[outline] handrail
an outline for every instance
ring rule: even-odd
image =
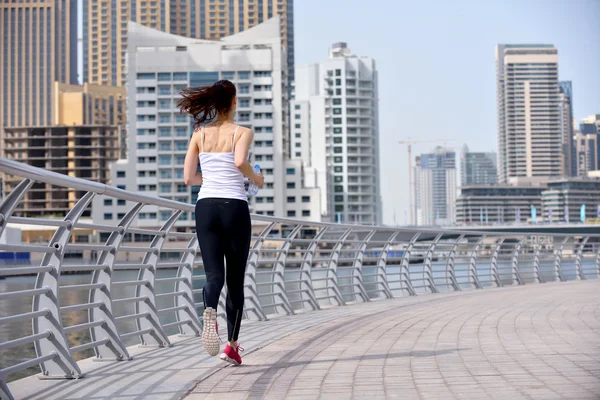
[[[193,231],[175,232],[179,214],[195,210],[192,205],[136,193],[44,170],[0,157],[0,171],[23,179],[0,204],[0,234],[9,224],[30,224],[47,226],[55,232],[48,243],[22,244],[1,244],[0,251],[30,251],[38,265],[0,265],[0,279],[26,274],[36,276],[36,286],[25,290],[0,293],[0,301],[31,299],[32,311],[0,317],[0,326],[31,321],[34,328],[29,336],[4,338],[0,348],[35,346],[36,358],[24,361],[20,359],[0,371],[0,398],[11,398],[4,376],[38,364],[46,376],[56,378],[85,376],[71,354],[93,348],[98,359],[130,360],[126,345],[136,342],[152,346],[170,346],[168,335],[176,331],[183,335],[199,336],[201,332],[201,283],[204,279],[198,241]],[[434,292],[480,289],[490,286],[547,282],[548,274],[561,280],[598,278],[600,274],[600,234],[589,234],[491,231],[481,232],[452,229],[416,229],[313,222],[252,214],[252,221],[261,223],[262,232],[254,236],[248,262],[245,285],[245,318],[264,320],[275,314],[292,315],[301,309],[316,310],[326,306]],[[63,219],[32,218],[15,215],[28,190],[36,182],[85,192]],[[123,217],[115,224],[81,222],[81,216],[96,195],[132,202]],[[171,217],[161,226],[140,228],[135,224],[140,210],[147,206],[155,206],[171,211]],[[74,243],[74,232],[80,227],[110,236],[104,242]],[[78,304],[60,302],[62,290],[90,295]],[[127,234],[150,235],[150,243],[127,245],[123,243]],[[87,320],[78,319],[75,325],[66,326],[61,314],[87,312]],[[89,341],[71,346],[68,335],[88,329]],[[69,262],[64,253],[75,248],[88,259]],[[88,282],[66,282],[70,273],[83,273],[90,277]],[[161,255],[177,255],[176,259],[161,259]],[[270,241],[270,232],[278,232],[280,236]],[[137,258],[125,261],[126,254]],[[511,282],[501,281],[510,274]]]

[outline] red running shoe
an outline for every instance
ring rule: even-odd
[[[236,350],[230,345],[228,343],[220,357],[221,360],[228,362],[233,365],[238,366],[242,364],[242,359],[239,353],[245,350],[238,345]]]

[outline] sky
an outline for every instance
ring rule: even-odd
[[[406,224],[409,216],[407,149],[397,141],[411,137],[416,140],[449,139],[448,146],[459,150],[466,143],[471,151],[497,151],[495,59],[495,46],[500,43],[547,43],[556,45],[559,55],[559,79],[573,81],[574,116],[578,121],[587,116],[600,113],[600,0],[440,0],[436,1],[376,0],[295,0],[295,64],[308,64],[327,58],[330,45],[343,40],[354,54],[375,58],[379,74],[379,108],[383,217],[385,224]],[[431,151],[436,143],[413,145],[413,156]]]

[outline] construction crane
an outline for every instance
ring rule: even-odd
[[[414,198],[413,175],[412,156],[412,144],[429,143],[442,143],[444,144],[453,140],[443,139],[415,140],[414,140],[410,137],[406,139],[398,142],[401,144],[406,144],[408,152],[408,164],[409,184],[410,224],[414,226],[414,208],[413,204]]]

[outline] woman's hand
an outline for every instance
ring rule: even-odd
[[[252,180],[259,188],[262,188],[264,185],[264,175],[261,173],[255,173]]]

